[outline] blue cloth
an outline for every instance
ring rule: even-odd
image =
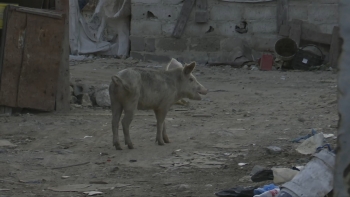
[[[297,138],[291,141],[294,143],[297,143],[301,141],[302,140],[308,139],[309,138],[316,134],[317,134],[317,130],[316,132],[314,129],[312,129],[311,134],[307,134],[306,136],[302,136]]]
[[[261,188],[258,188],[254,190],[254,195],[259,195],[267,191],[273,190],[274,189],[279,187],[273,184],[269,184],[271,185],[266,185]]]

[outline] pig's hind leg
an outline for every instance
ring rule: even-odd
[[[164,142],[166,143],[170,143],[169,139],[166,132],[165,120],[163,123],[163,128],[162,133]]]
[[[119,127],[119,123],[122,113],[123,109],[122,105],[118,102],[114,101],[115,102],[111,102],[112,114],[112,124],[113,140],[113,144],[117,150],[122,150],[122,149],[119,142],[119,136],[118,131]]]
[[[125,145],[129,145],[128,146],[129,149],[133,149],[133,145],[130,138],[129,131],[130,125],[133,119],[135,112],[137,109],[137,102],[132,102],[133,103],[129,103],[124,106],[124,116],[122,122],[124,137],[125,141]],[[135,100],[137,101],[137,99]]]

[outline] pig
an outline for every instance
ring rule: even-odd
[[[119,142],[118,128],[120,119],[123,111],[124,111],[124,116],[121,122],[122,125],[125,143],[129,149],[133,149],[134,147],[129,134],[129,128],[136,110],[153,110],[156,116],[157,124],[156,142],[160,145],[164,145],[164,143],[170,143],[168,136],[166,132],[166,127],[164,121],[168,111],[174,103],[183,98],[187,98],[193,100],[202,100],[200,95],[206,95],[208,91],[205,87],[198,82],[192,73],[196,66],[196,62],[192,62],[183,66],[180,62],[172,58],[166,66],[166,70],[154,70],[143,68],[130,68],[119,71],[117,74],[111,77],[111,82],[109,86],[109,91],[111,103],[112,117],[113,147],[114,145],[117,150],[123,150]]]

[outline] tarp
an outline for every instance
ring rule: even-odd
[[[100,0],[96,7],[94,12],[90,20],[86,21],[80,12],[79,3],[77,0],[69,0],[70,7],[69,16],[69,35],[71,54],[73,55],[97,53],[103,55],[110,55],[124,57],[128,56],[130,46],[129,42],[130,26],[131,4],[130,0]],[[108,32],[105,30],[108,26]]]

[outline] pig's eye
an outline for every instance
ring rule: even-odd
[[[190,81],[193,82],[193,78],[189,78]]]

